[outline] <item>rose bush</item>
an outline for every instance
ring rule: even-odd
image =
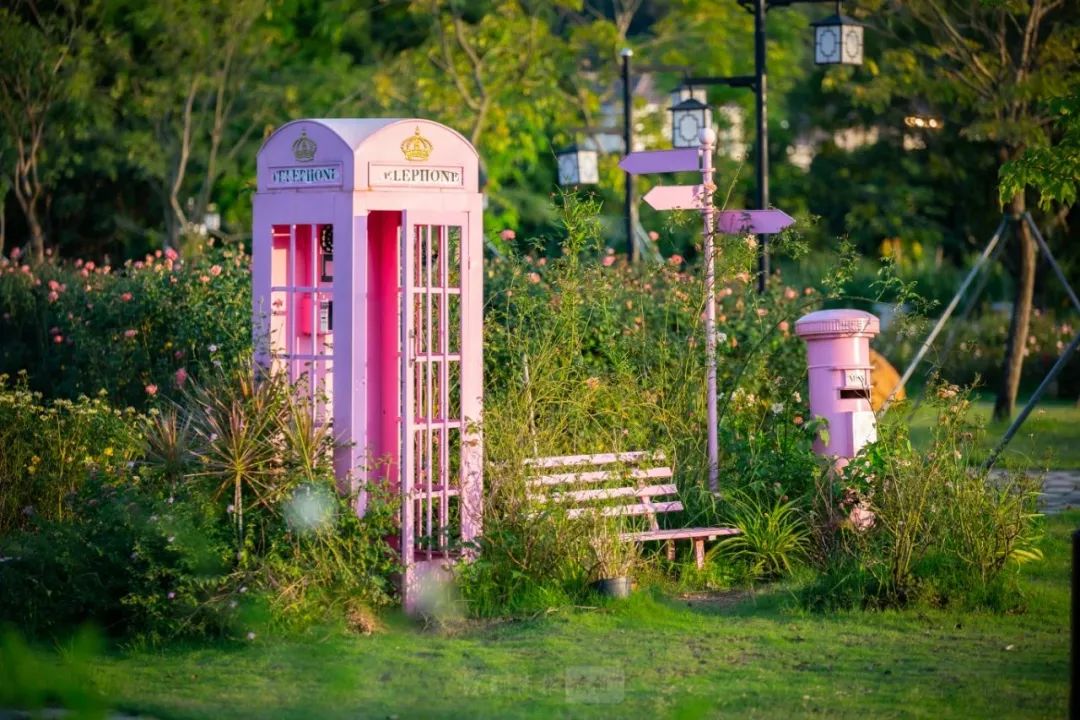
[[[249,258],[240,248],[210,246],[187,260],[169,250],[115,267],[91,261],[62,261],[53,259],[32,268],[12,258],[0,258],[0,373],[26,372],[30,388],[52,397],[76,398],[81,394],[93,396],[103,389],[115,405],[143,408],[155,394],[173,395],[188,377],[198,377],[214,363],[232,364],[251,347],[251,300]]]

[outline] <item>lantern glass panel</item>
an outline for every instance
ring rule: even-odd
[[[843,32],[842,51],[843,57],[842,61],[844,64],[861,65],[863,61],[863,34],[864,28],[860,25],[846,25],[842,27]]]
[[[595,184],[599,183],[598,165],[598,158],[596,150],[586,149],[580,149],[577,154],[578,161],[577,164],[579,177],[578,184]]]
[[[836,64],[840,62],[841,54],[841,38],[840,33],[841,27],[837,25],[822,25],[815,28],[815,64]]]
[[[557,155],[558,166],[559,184],[563,186],[574,185],[578,183],[579,177],[576,151],[562,152]]]

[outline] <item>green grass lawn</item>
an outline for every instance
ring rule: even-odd
[[[38,653],[20,661],[27,682],[44,683],[75,676],[109,707],[165,718],[400,718],[701,717],[782,718],[814,716],[833,718],[1025,718],[1064,717],[1067,697],[1068,647],[1068,532],[1080,523],[1080,512],[1051,518],[1043,544],[1046,560],[1027,569],[1024,582],[1027,612],[1011,615],[941,611],[855,612],[818,616],[793,610],[786,590],[765,589],[742,599],[693,603],[646,593],[596,609],[565,609],[529,620],[481,624],[461,623],[453,631],[420,629],[399,616],[387,618],[387,630],[368,637],[328,635],[170,648],[163,651],[111,651],[81,662],[73,676],[55,653]]]
[[[998,462],[999,467],[1020,468],[1080,469],[1080,408],[1075,403],[1045,402],[1037,406],[1015,435]],[[986,423],[986,431],[979,445],[981,460],[999,442],[1008,426],[1008,422],[990,422],[994,402],[990,399],[973,402],[973,416]],[[934,410],[924,405],[916,413],[911,424],[912,442],[918,447],[928,444],[931,426],[935,420]],[[1018,402],[1018,410],[1023,407],[1023,402]]]

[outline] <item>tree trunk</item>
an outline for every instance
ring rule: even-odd
[[[996,421],[1010,418],[1014,411],[1021,378],[1023,362],[1027,347],[1036,275],[1037,248],[1029,228],[1022,218],[1026,208],[1024,195],[1022,191],[1014,195],[1009,206],[1009,212],[1013,219],[1013,227],[1017,236],[1017,245],[1020,249],[1020,261],[1015,298],[1002,374],[1002,380],[996,399],[993,416]]]
[[[38,203],[39,197],[38,193],[26,194],[21,194],[16,186],[16,198],[23,212],[30,233],[31,247],[31,258],[34,264],[41,263],[44,259],[45,232],[40,219]]]

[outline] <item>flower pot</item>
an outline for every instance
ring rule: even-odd
[[[631,581],[629,577],[623,576],[621,577],[601,579],[591,584],[593,588],[602,595],[609,597],[620,598],[627,598],[631,593]]]

